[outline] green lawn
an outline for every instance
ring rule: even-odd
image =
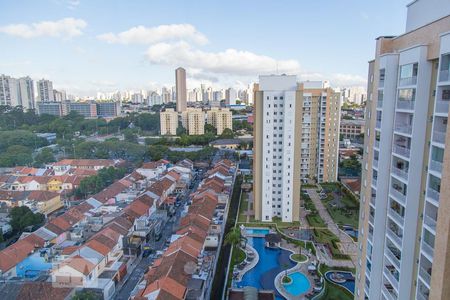
[[[239,209],[238,222],[246,222],[247,218],[245,214],[244,213],[246,212],[248,204],[248,197],[247,193],[242,192],[241,197]]]
[[[232,252],[232,256],[230,269],[233,270],[233,267],[238,264],[245,260],[246,256],[245,252],[240,248],[236,247],[238,248],[234,248]]]
[[[320,185],[328,192],[327,198],[322,200],[326,207],[328,212],[336,224],[341,225],[350,225],[355,228],[358,228],[359,216],[359,203],[357,199],[346,190],[342,188],[339,183],[324,183]],[[332,204],[334,199],[333,195],[331,191],[338,191],[341,190],[340,198],[340,202],[344,207],[337,207]]]
[[[301,263],[306,261],[307,259],[307,257],[305,255],[301,254],[293,254],[291,257],[294,261],[299,262]]]
[[[312,213],[308,215],[307,214],[306,218],[308,222],[311,227],[326,227],[326,225],[325,223],[319,215],[318,213]]]

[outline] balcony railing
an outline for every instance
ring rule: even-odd
[[[369,222],[374,225],[374,216],[370,214],[369,215]]]
[[[450,70],[441,70],[439,74],[439,81],[441,82],[448,81],[450,80],[449,71]]]
[[[380,147],[380,141],[378,140],[374,140],[374,147],[379,149]]]
[[[379,87],[384,87],[385,80],[384,79],[380,79],[379,82]]]
[[[431,159],[429,168],[434,171],[441,173],[442,171],[442,162],[437,161],[433,160],[432,161]]]
[[[374,196],[372,195],[370,199],[370,203],[374,206],[375,206],[376,200],[376,196]]]
[[[383,99],[378,99],[377,102],[377,108],[382,108],[383,103]]]
[[[377,178],[372,178],[372,182],[373,186],[377,186]]]
[[[386,230],[389,237],[401,247],[402,243],[402,237],[400,237],[389,228],[386,229],[388,230]]]
[[[438,113],[448,114],[449,110],[449,101],[447,100],[448,101],[441,100],[437,100],[436,103],[435,112]]]
[[[433,141],[438,143],[445,144],[445,142],[446,132],[435,130],[433,132]]]
[[[437,191],[431,188],[428,188],[427,191],[427,196],[432,199],[438,202],[439,202],[440,192]]]
[[[392,169],[392,173],[403,179],[408,180],[408,172],[407,170],[403,170],[393,166]]]
[[[409,158],[410,156],[410,149],[403,146],[393,144],[393,152],[404,157]]]
[[[390,194],[401,203],[404,205],[406,202],[406,195],[398,191],[391,186],[390,189]]]
[[[419,290],[417,293],[417,300],[429,300],[428,296],[423,295]]]
[[[424,267],[419,267],[419,273],[422,279],[429,285],[430,285],[431,279],[431,275],[426,271]]]
[[[406,124],[396,124],[395,127],[395,131],[406,134],[411,135],[412,133],[412,125]]]
[[[413,77],[404,78],[400,78],[399,82],[399,86],[407,86],[416,85],[417,83],[417,76],[411,76]]]
[[[381,120],[376,120],[375,128],[376,127],[378,129],[382,128],[381,127]]]
[[[388,299],[389,300],[397,300],[397,295],[393,289],[393,288],[389,290],[383,283],[382,288],[385,295]]]
[[[373,166],[376,168],[378,168],[379,161],[377,161],[379,160],[374,158],[373,162]]]
[[[384,274],[388,279],[394,287],[398,289],[398,281],[392,273],[386,268],[385,267]]]
[[[396,108],[399,109],[410,110],[414,110],[415,105],[415,101],[406,101],[398,100],[396,104]]]
[[[389,212],[390,217],[398,223],[402,225],[404,224],[404,217],[403,217],[394,210],[391,208],[390,207]]]
[[[432,246],[428,245],[423,239],[422,244],[422,248],[423,252],[427,253],[429,257],[431,257],[432,258],[434,254],[434,250]]]
[[[425,215],[424,218],[424,223],[429,227],[435,231],[436,231],[436,220],[431,217],[427,215]]]
[[[387,249],[385,252],[386,256],[391,260],[394,265],[396,265],[397,268],[400,268],[400,261],[398,257],[394,255],[392,251],[388,248]]]

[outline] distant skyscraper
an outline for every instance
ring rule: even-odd
[[[178,112],[182,112],[186,110],[187,106],[187,98],[186,77],[186,72],[184,68],[178,67],[175,72],[176,82],[176,107]]]
[[[275,75],[261,76],[255,90],[254,117],[254,201],[255,220],[271,221],[273,217],[279,217],[284,222],[298,221],[300,210],[300,178],[301,142],[301,115],[302,101],[300,92],[297,88],[297,76]]]
[[[236,90],[232,88],[228,88],[225,92],[225,101],[227,105],[234,105],[236,104],[237,94]]]
[[[19,98],[18,88],[18,84],[16,79],[2,74],[0,77],[0,105],[2,105],[15,106],[20,105]]]
[[[54,97],[53,86],[52,82],[50,80],[42,79],[37,82],[37,84],[38,98],[40,102],[53,102],[55,101]]]
[[[375,59],[369,63],[368,82],[368,96],[366,108],[366,127],[360,208],[359,237],[359,255],[356,280],[355,299],[396,299],[441,300],[450,299],[449,275],[450,271],[450,153],[446,146],[450,145],[450,131],[448,121],[450,98],[450,6],[448,0],[417,0],[410,3],[407,8],[406,32],[398,36],[382,36],[376,39]]]
[[[33,80],[29,77],[23,77],[18,79],[18,87],[20,103],[24,109],[34,109],[35,107],[35,98]]]

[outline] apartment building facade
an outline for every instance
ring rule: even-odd
[[[294,162],[300,161],[300,147],[301,125],[298,117],[301,113],[302,101],[301,91],[297,87],[297,76],[275,75],[259,77],[259,85],[255,85],[254,110],[254,202],[255,219],[263,221],[271,221],[273,217],[279,217],[285,222],[291,222],[299,219],[300,199],[300,164]]]
[[[450,207],[450,188],[440,182],[448,182],[450,174],[450,154],[445,150],[449,132],[447,128],[450,96],[450,8],[448,1],[440,0],[427,1],[419,0],[408,4],[406,33],[396,37],[379,37],[376,42],[375,59],[369,63],[368,86],[368,100],[366,108],[366,133],[362,179],[359,249],[359,260],[356,282],[355,299],[450,299],[450,286],[446,283],[450,269],[449,247]]]
[[[182,112],[182,125],[187,131],[188,135],[203,135],[204,133],[205,117],[205,113],[199,108],[187,108],[186,110]]]
[[[223,130],[227,128],[232,130],[232,113],[229,109],[223,108],[218,108],[212,107],[211,109],[207,111],[207,124],[209,124],[215,127],[217,131],[217,135],[221,135],[223,132]]]
[[[160,125],[161,135],[176,135],[178,126],[178,113],[173,109],[168,108],[160,113]]]
[[[301,130],[301,161],[300,176],[303,182],[307,182],[310,178],[317,182],[337,182],[338,164],[339,134],[340,114],[340,93],[327,86],[326,82],[316,81],[299,83],[299,88],[303,99],[301,110],[302,121]]]

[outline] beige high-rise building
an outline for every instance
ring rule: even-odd
[[[167,108],[166,110],[160,113],[160,125],[161,135],[176,135],[177,130],[178,126],[178,114],[175,110],[171,108]]]
[[[207,111],[207,124],[209,124],[215,127],[217,131],[217,135],[221,135],[224,129],[228,128],[232,130],[232,113],[229,109],[223,108],[218,108],[214,107]]]
[[[182,112],[186,110],[187,106],[187,97],[186,76],[186,72],[184,68],[179,67],[175,70],[176,84],[176,108],[178,112]]]
[[[369,63],[368,84],[368,99],[366,109],[366,127],[362,181],[359,234],[359,263],[357,268],[355,299],[398,299],[439,300],[450,299],[450,185],[444,183],[450,183],[450,152],[446,151],[450,138],[448,119],[450,99],[450,6],[448,0],[415,0],[407,6],[406,32],[399,36],[383,36],[376,39],[375,59]]]
[[[300,172],[300,178],[305,182],[312,180],[316,182],[337,182],[338,164],[340,109],[340,93],[327,86],[327,82],[315,81],[307,81],[299,84],[299,89],[303,98],[301,113],[302,130],[301,131],[301,149]]]
[[[183,112],[182,113],[182,125],[187,131],[188,135],[203,135],[204,133],[205,117],[205,113],[199,108],[188,108]]]

